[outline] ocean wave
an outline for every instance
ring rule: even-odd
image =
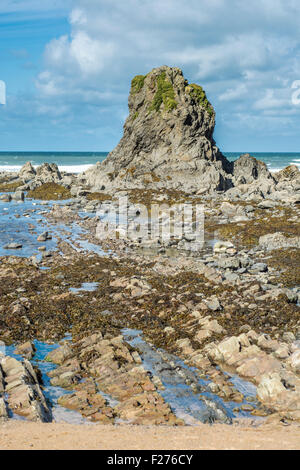
[[[15,165],[0,165],[0,171],[16,172],[20,170],[22,166],[17,165],[13,166]]]
[[[284,169],[286,167],[279,167],[277,168],[268,168],[268,170],[272,173],[276,173]]]
[[[92,164],[85,164],[81,165],[58,165],[60,171],[66,172],[69,173],[74,173],[78,174],[83,172],[95,165]],[[23,165],[0,165],[0,171],[15,172],[19,172]],[[40,165],[32,165],[36,168]]]

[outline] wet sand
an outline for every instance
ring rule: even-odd
[[[0,425],[0,450],[74,450],[78,449],[85,450],[266,450],[300,450],[300,426],[294,425],[287,427],[277,424],[266,424],[256,428],[252,427],[236,425],[232,426],[220,425],[201,425],[194,427],[182,427],[174,428],[166,427],[119,425],[121,426],[99,425],[78,426],[66,424],[48,424],[17,422],[11,422]]]

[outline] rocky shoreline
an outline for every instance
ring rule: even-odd
[[[63,407],[79,411],[84,417],[95,422],[108,423],[121,421],[144,424],[184,424],[161,396],[162,382],[141,365],[143,356],[138,348],[133,350],[122,334],[124,328],[142,330],[148,343],[183,360],[188,366],[197,369],[198,378],[208,381],[204,388],[186,379],[198,400],[203,400],[203,393],[210,393],[228,403],[234,403],[233,418],[242,411],[249,416],[269,416],[286,424],[299,421],[299,302],[300,290],[295,266],[286,263],[287,258],[278,266],[278,252],[298,255],[297,238],[279,234],[258,236],[259,243],[249,248],[240,240],[214,242],[212,246],[198,252],[158,245],[143,247],[143,241],[96,239],[97,217],[78,217],[79,205],[81,214],[92,209],[85,195],[80,203],[74,200],[65,206],[49,206],[47,216],[52,227],[62,223],[71,229],[75,224],[86,229],[82,236],[93,246],[101,246],[109,255],[99,255],[75,246],[62,236],[50,257],[35,258],[4,257],[1,261],[1,340],[6,344],[30,342],[18,351],[30,360],[32,340],[57,342],[71,331],[73,343],[55,350],[48,359],[60,365],[49,374],[53,385],[68,389],[72,394],[63,395],[58,401]],[[36,396],[35,387],[44,388],[23,373],[27,364],[20,361],[12,366],[13,374],[4,366],[9,359],[6,355],[1,361],[2,379],[2,419],[18,414],[13,392],[20,401],[21,416],[45,421],[44,412],[34,415]],[[256,396],[249,401],[235,386],[230,377],[239,377],[256,385]],[[224,211],[231,203],[222,201],[220,209],[213,210],[211,224],[223,230]],[[231,422],[231,416],[220,414],[207,403],[208,412],[203,422]],[[281,217],[286,207],[256,208],[271,218]],[[298,207],[287,206],[291,220],[297,221]],[[113,407],[98,391],[113,397],[118,403]],[[23,371],[19,384],[14,369]],[[94,285],[90,291],[80,287],[85,283]],[[28,391],[26,400],[22,394],[25,387]],[[45,232],[42,244],[47,245],[47,237]],[[263,216],[260,229],[266,229]],[[225,226],[236,224],[228,219]],[[7,401],[7,388],[12,391]],[[271,240],[266,246],[266,236]]]
[[[257,427],[262,420],[288,425],[300,422],[300,173],[297,167],[289,167],[273,176],[264,164],[245,154],[231,166],[215,146],[213,139],[214,111],[201,91],[185,82],[180,71],[163,67],[133,81],[129,102],[130,113],[121,143],[104,163],[81,175],[62,174],[56,165],[45,164],[35,170],[28,162],[18,174],[0,174],[0,206],[20,208],[13,217],[24,227],[23,241],[12,241],[1,248],[7,255],[0,258],[0,337],[3,353],[0,357],[0,420],[10,420],[20,416],[28,420],[51,421],[54,403],[46,395],[47,386],[57,387],[61,394],[56,402],[63,408],[78,412],[88,422],[107,424],[122,423],[177,426],[216,422],[229,424],[246,417]],[[175,209],[182,205],[205,207],[204,246],[195,239],[195,221],[193,217],[180,235],[167,238],[151,235],[149,221],[141,218],[141,204],[159,227],[167,225],[171,207],[175,223],[182,224],[181,213]],[[138,235],[133,239],[125,234],[115,238],[110,215],[118,210],[120,198],[125,198],[129,225]],[[37,341],[54,345],[53,350],[39,362],[35,362]],[[35,239],[29,255],[25,255],[26,233]],[[52,367],[43,378],[40,370],[47,362]],[[164,206],[157,217],[153,211],[153,205]],[[28,203],[32,205],[23,212],[21,208]],[[141,234],[139,229],[142,224],[146,230]],[[27,227],[24,222],[26,216],[30,222]],[[166,146],[171,150],[166,158]]]

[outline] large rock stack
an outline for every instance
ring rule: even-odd
[[[86,183],[97,189],[143,187],[180,189],[191,192],[210,190],[226,190],[232,186],[232,165],[220,152],[213,139],[215,124],[215,112],[204,91],[199,85],[189,84],[180,69],[164,66],[151,70],[148,75],[135,77],[132,82],[129,98],[129,115],[124,126],[124,134],[119,144],[109,155],[106,160],[87,171],[82,177]]]

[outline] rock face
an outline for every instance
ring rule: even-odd
[[[32,179],[36,176],[36,171],[32,165],[31,162],[27,162],[21,169],[19,173],[19,178],[25,182]]]
[[[20,182],[20,189],[27,190],[29,189],[32,190],[46,183],[64,183],[63,178],[59,170],[58,166],[54,163],[44,163],[35,169],[30,162],[27,162],[21,169],[18,175]]]
[[[232,186],[232,165],[220,152],[213,139],[215,123],[215,111],[207,99],[204,91],[200,86],[188,83],[180,69],[163,66],[151,71],[148,75],[135,77],[132,82],[129,98],[129,115],[124,126],[124,135],[117,147],[110,153],[106,160],[82,175],[88,184],[99,189],[110,187],[169,187],[191,191],[206,190],[226,190]]]
[[[274,179],[267,166],[264,162],[260,161],[253,157],[248,154],[242,154],[240,158],[235,161],[233,167],[233,173],[236,184],[252,184],[259,180],[263,178],[273,184],[275,183]]]
[[[26,359],[22,362],[10,357],[1,355],[0,358],[0,421],[9,417],[9,412],[27,419],[31,421],[50,422],[52,419],[52,415],[40,386],[37,375],[30,362]]]
[[[133,351],[121,335],[110,339],[104,339],[102,334],[98,332],[72,345],[65,344],[47,356],[47,360],[56,362],[60,367],[48,373],[52,385],[70,389],[74,393],[59,398],[58,403],[67,408],[79,411],[84,417],[91,421],[104,423],[114,423],[116,418],[129,421],[133,424],[139,424],[176,425],[183,424],[181,420],[176,418],[169,406],[159,394],[153,379],[142,366],[142,361],[138,351]],[[110,404],[106,397],[110,397]]]

